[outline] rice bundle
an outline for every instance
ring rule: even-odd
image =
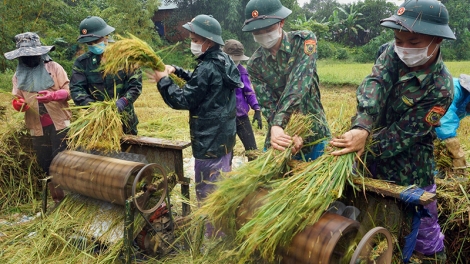
[[[0,121],[3,123],[0,129],[0,211],[10,207],[17,207],[23,205],[27,205],[31,207],[39,206],[36,199],[39,198],[40,188],[38,179],[44,174],[37,163],[30,138],[24,125],[24,114],[15,112],[13,113],[7,113],[7,109],[4,109],[6,114],[0,118]],[[34,211],[34,208],[28,208]]]
[[[287,163],[291,158],[291,146],[284,151],[280,151],[270,148],[256,159],[246,164],[231,172],[221,175],[221,180],[215,183],[216,188],[204,201],[203,205],[195,213],[195,215],[205,215],[217,226],[222,228],[226,233],[235,234],[236,230],[235,215],[236,211],[245,197],[274,178],[280,177],[288,170]],[[298,135],[303,138],[312,134],[311,130],[313,118],[298,114],[293,114],[285,130],[287,134],[294,135]]]
[[[313,161],[300,163],[289,173],[291,176],[269,182],[269,192],[263,199],[264,203],[257,211],[252,219],[237,232],[238,240],[242,243],[240,249],[244,254],[242,261],[257,250],[263,258],[274,262],[275,252],[278,247],[285,247],[289,245],[295,235],[304,229],[308,225],[316,223],[331,203],[342,197],[343,190],[347,181],[351,179],[355,153],[351,153],[337,157],[326,153]]]
[[[101,65],[103,68],[105,75],[110,74],[116,74],[120,71],[131,72],[140,67],[150,68],[161,72],[165,70],[165,65],[160,57],[152,48],[149,44],[133,35],[129,34],[130,38],[119,37],[119,40],[107,47],[104,53],[104,58]],[[174,74],[170,74],[170,78],[181,88],[186,82]]]
[[[68,143],[68,148],[72,150],[97,150],[105,153],[121,151],[121,139],[124,135],[123,128],[123,122],[121,119],[121,115],[118,111],[114,100],[107,100],[105,101],[98,101],[90,103],[88,106],[79,106],[69,108],[71,109],[81,109],[81,111],[75,120],[71,123],[67,133]]]

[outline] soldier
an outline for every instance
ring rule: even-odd
[[[470,76],[462,73],[459,78],[453,78],[454,88],[454,97],[451,105],[447,112],[440,120],[440,126],[435,129],[439,139],[443,141],[452,158],[452,169],[456,172],[463,172],[465,175],[465,170],[468,166],[465,156],[465,153],[461,146],[458,138],[457,137],[457,129],[459,128],[460,120],[470,114]]]
[[[452,102],[453,90],[452,77],[441,58],[440,45],[443,39],[456,39],[448,24],[448,12],[444,5],[436,0],[419,0],[415,1],[405,1],[392,16],[381,21],[381,25],[394,30],[395,39],[379,57],[373,67],[372,72],[357,89],[357,112],[352,121],[351,130],[340,136],[332,139],[331,144],[342,149],[332,152],[335,156],[357,151],[358,156],[363,154],[368,136],[373,143],[368,150],[366,163],[373,177],[390,181],[403,186],[416,185],[428,192],[435,192],[433,146],[434,130]],[[430,211],[431,217],[421,218],[414,250],[436,263],[445,263],[444,238],[438,223],[437,204],[434,202],[424,207]],[[411,253],[404,256],[405,263],[409,258]]]
[[[80,34],[78,42],[87,44],[88,52],[77,58],[74,63],[70,84],[71,96],[76,105],[84,106],[95,101],[102,101],[108,99],[117,98],[116,103],[119,112],[124,112],[123,117],[123,131],[127,134],[137,135],[138,131],[137,129],[138,121],[134,108],[134,103],[142,92],[142,74],[140,70],[130,73],[120,72],[116,75],[103,76],[103,72],[99,70],[102,55],[108,43],[109,34],[116,30],[107,24],[102,18],[94,16],[90,16],[81,21],[79,28]]]
[[[217,181],[221,171],[227,172],[231,170],[231,163],[232,151],[235,144],[236,126],[236,104],[235,89],[243,85],[240,81],[240,74],[232,59],[220,49],[224,43],[221,36],[221,28],[219,22],[210,15],[198,15],[189,22],[182,26],[190,32],[191,44],[191,51],[196,57],[198,64],[193,72],[186,71],[179,67],[167,65],[164,72],[155,71],[153,76],[148,76],[157,82],[157,87],[166,104],[174,109],[189,110],[190,116],[190,128],[192,151],[195,158],[194,170],[195,170],[196,195],[199,205],[215,187],[211,182]],[[169,73],[174,73],[185,80],[186,84],[181,88],[168,77]],[[212,226],[207,224],[206,236],[214,235]]]
[[[254,40],[261,45],[254,53],[248,63],[247,67],[260,104],[262,112],[268,123],[268,132],[265,143],[265,148],[272,147],[282,151],[293,142],[293,153],[299,152],[301,148],[307,160],[316,158],[323,153],[324,143],[319,143],[312,147],[303,147],[303,139],[295,135],[288,135],[283,131],[293,112],[299,112],[303,114],[311,114],[315,120],[312,130],[315,134],[313,137],[306,139],[306,143],[329,138],[330,133],[323,107],[320,100],[319,79],[316,70],[317,41],[315,35],[309,31],[300,31],[286,32],[282,30],[287,16],[291,14],[291,10],[283,6],[279,0],[250,0],[247,4],[245,10],[245,21],[242,30],[253,34]]]
[[[5,53],[4,56],[10,60],[18,58],[18,65],[15,73],[12,78],[13,88],[12,93],[15,97],[12,102],[14,109],[18,111],[25,112],[25,121],[26,127],[30,129],[33,145],[38,163],[44,172],[48,175],[51,162],[58,153],[66,148],[66,129],[70,124],[71,112],[68,110],[69,106],[67,102],[70,98],[69,91],[69,80],[65,71],[61,65],[53,61],[47,53],[55,48],[52,46],[42,46],[39,37],[36,33],[28,32],[15,35],[16,50]],[[56,203],[63,199],[64,194],[61,189],[49,182],[48,185],[53,199]]]
[[[226,40],[223,51],[229,55],[236,64],[241,76],[241,82],[243,82],[243,87],[239,89],[236,89],[237,107],[237,116],[236,120],[237,126],[237,134],[241,141],[246,151],[252,150],[256,150],[257,148],[256,142],[252,127],[249,120],[248,114],[250,107],[255,111],[252,123],[257,122],[258,129],[262,129],[262,122],[260,108],[255,92],[254,93],[248,73],[244,66],[240,64],[241,61],[245,61],[249,59],[244,53],[244,47],[242,43],[234,39]],[[249,154],[248,159],[249,161],[253,159]]]

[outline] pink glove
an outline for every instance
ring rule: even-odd
[[[48,103],[52,101],[57,101],[64,100],[68,98],[68,91],[66,90],[60,89],[62,90],[55,91],[43,90],[45,91],[40,91],[39,90],[37,99],[39,103]]]

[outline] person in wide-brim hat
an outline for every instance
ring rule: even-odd
[[[5,53],[4,56],[9,60],[15,59],[19,57],[26,56],[35,56],[44,55],[51,51],[52,51],[56,48],[53,46],[43,46],[40,41],[39,36],[35,33],[29,32],[19,34],[15,36],[16,48],[15,50]]]

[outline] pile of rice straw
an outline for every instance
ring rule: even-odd
[[[38,165],[36,161],[35,154],[32,148],[32,143],[24,124],[24,114],[5,110],[0,118],[2,125],[0,129],[0,211],[8,208],[26,205],[33,207],[40,205],[35,202],[39,197],[40,189],[39,178],[44,178],[44,173]]]
[[[110,74],[116,74],[120,71],[131,72],[140,67],[144,67],[159,71],[161,72],[165,70],[165,65],[160,57],[149,44],[133,35],[129,34],[129,39],[121,36],[117,36],[117,41],[113,44],[107,47],[103,55],[102,67],[105,75]],[[174,74],[170,74],[170,78],[181,88],[186,82]]]
[[[119,208],[115,205],[104,206],[95,200],[81,196],[73,195],[68,195],[54,211],[42,218],[37,218],[28,222],[2,226],[3,235],[0,240],[0,263],[117,263],[122,257],[123,240],[122,235],[124,229],[124,207]],[[142,217],[136,216],[134,224],[134,231],[139,233],[144,223]]]
[[[72,150],[97,150],[105,153],[121,151],[121,139],[124,135],[123,128],[122,129],[123,123],[122,119],[126,120],[126,117],[122,118],[116,107],[115,100],[108,100],[104,101],[98,101],[90,103],[88,106],[75,106],[69,108],[74,110],[78,109],[80,110],[76,118],[71,124],[67,133],[68,143],[68,148]]]
[[[264,259],[270,262],[274,261],[276,257],[276,248],[288,246],[294,236],[308,225],[314,224],[333,201],[341,197],[346,183],[354,184],[349,180],[352,175],[355,153],[336,157],[326,153],[314,161],[308,162],[298,162],[292,167],[288,166],[291,158],[291,147],[282,152],[270,149],[257,159],[223,176],[223,179],[216,183],[217,189],[209,195],[201,207],[194,214],[199,215],[206,215],[210,221],[230,235],[234,234],[238,245],[235,250],[238,254],[238,262],[242,263],[252,260],[253,256],[258,254]],[[262,199],[261,205],[256,209],[252,217],[237,230],[236,226],[237,210],[242,204],[243,199],[260,188],[264,188],[269,191]],[[298,135],[304,138],[310,134],[311,122],[312,118],[300,115],[293,115],[286,129],[286,134]]]

